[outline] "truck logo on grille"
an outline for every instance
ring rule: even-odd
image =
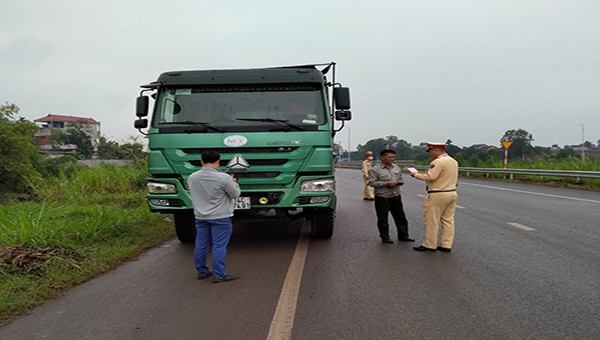
[[[231,147],[239,147],[245,145],[248,141],[246,137],[241,135],[233,135],[226,137],[223,141],[224,144]]]
[[[238,173],[246,172],[248,171],[249,163],[243,158],[241,154],[235,154],[228,163],[227,166],[231,172]]]

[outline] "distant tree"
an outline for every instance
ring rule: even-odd
[[[465,165],[465,160],[463,159],[462,154],[459,153],[452,157],[459,163],[459,166],[465,166],[464,163]]]
[[[20,109],[17,105],[11,103],[5,102],[5,105],[1,105],[0,108],[0,120],[8,121],[12,119],[14,117],[13,116],[17,115]]]
[[[572,147],[570,146],[565,146],[564,148],[560,149],[556,156],[557,159],[564,159],[576,157],[575,153]]]
[[[130,142],[122,144],[119,149],[120,156],[119,159],[139,160],[143,160],[146,158],[146,154],[143,150],[143,144],[135,141],[130,141]]]
[[[102,159],[117,159],[140,160],[145,159],[146,155],[144,151],[144,145],[136,140],[135,138],[130,139],[127,143],[121,144],[115,141],[110,141],[104,136],[99,137],[99,143],[97,149],[97,158]]]
[[[18,105],[7,103],[4,105],[0,105],[0,192],[26,192],[30,187],[29,183],[41,177],[37,169],[41,158],[34,141],[33,134],[39,128],[32,122],[21,119],[15,121],[13,117],[17,115],[19,111]]]
[[[509,158],[513,155],[520,155],[523,161],[525,158],[525,154],[532,149],[533,135],[525,130],[521,129],[513,130],[515,129],[506,131],[504,135],[502,136],[501,141],[511,141],[513,142],[509,150]]]
[[[370,140],[364,145],[359,144],[357,148],[358,153],[364,155],[364,153],[368,151],[372,151],[377,156],[381,150],[385,149],[386,147],[386,140],[382,138],[377,138],[379,139],[374,139]]]
[[[478,167],[480,166],[482,162],[478,154],[472,154],[470,158],[467,161],[467,166],[472,167]]]
[[[456,155],[461,149],[458,147],[452,144],[452,140],[448,139],[446,142],[447,145],[446,150],[447,148],[447,153],[452,156]]]
[[[84,158],[90,158],[94,153],[94,147],[92,143],[92,139],[90,135],[84,130],[81,124],[76,124],[74,127],[66,129],[66,131],[53,131],[51,137],[51,141],[53,145],[60,145],[73,144],[77,146],[77,150],[80,155]]]
[[[411,144],[404,140],[392,135],[385,138],[381,138],[375,139],[368,141],[364,146],[359,144],[358,149],[359,153],[363,154],[368,151],[373,151],[377,157],[380,151],[386,149],[391,149],[396,151],[398,160],[405,160],[410,159],[411,151]]]
[[[104,136],[100,136],[97,151],[97,159],[119,159],[120,156],[119,143],[115,141],[110,141]]]

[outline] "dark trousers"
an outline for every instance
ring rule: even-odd
[[[400,195],[392,198],[386,198],[378,196],[375,196],[375,207],[377,218],[377,224],[380,236],[383,239],[389,238],[389,232],[388,211],[392,216],[397,229],[398,238],[405,238],[409,236],[408,231],[408,224],[403,207],[401,197]]]

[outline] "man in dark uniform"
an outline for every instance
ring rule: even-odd
[[[401,169],[398,165],[394,164],[396,157],[396,153],[394,150],[387,149],[380,151],[380,163],[372,167],[369,173],[369,177],[368,184],[375,189],[375,207],[377,218],[378,231],[383,243],[393,243],[389,235],[389,230],[388,213],[391,213],[397,229],[398,237],[400,241],[414,242],[414,239],[409,238],[408,229],[408,224],[403,207],[401,196],[400,187],[404,182],[402,178]]]

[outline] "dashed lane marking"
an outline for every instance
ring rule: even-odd
[[[301,230],[299,239],[287,273],[274,315],[270,327],[269,332],[267,336],[267,340],[287,340],[291,339],[292,332],[301,280],[308,250],[309,240],[307,234],[309,230],[309,224],[306,219]]]
[[[522,224],[514,222],[508,222],[506,223],[517,228],[527,231],[534,231],[537,230],[528,226],[526,226]]]

